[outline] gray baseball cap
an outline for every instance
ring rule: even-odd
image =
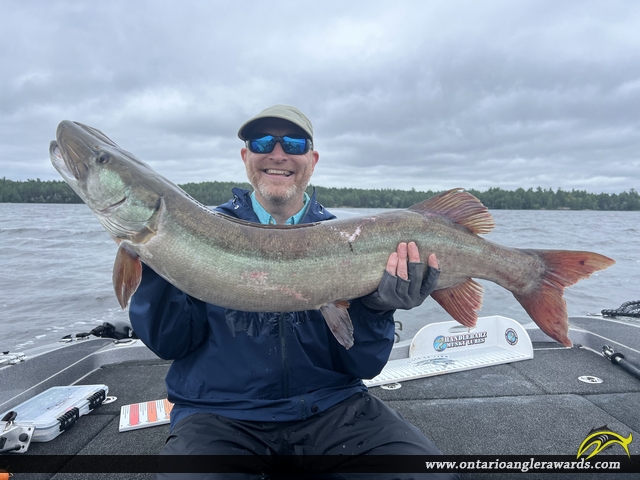
[[[246,141],[248,136],[251,132],[250,125],[259,120],[265,118],[277,118],[286,120],[294,124],[299,127],[308,134],[310,139],[313,140],[313,128],[310,120],[299,110],[292,106],[278,104],[267,108],[244,123],[240,128],[238,132],[238,136],[241,140]]]

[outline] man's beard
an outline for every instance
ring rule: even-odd
[[[280,187],[275,187],[272,185],[265,185],[259,181],[254,186],[255,190],[259,193],[261,197],[277,205],[284,205],[290,200],[298,195],[299,189],[297,183],[284,190]]]
[[[304,191],[305,191],[311,176],[312,170],[308,168],[303,172],[299,172],[298,175],[302,175],[299,180],[292,185],[285,187],[264,182],[259,171],[247,172],[250,183],[262,198],[276,205],[283,205],[292,199],[298,197],[302,197]]]

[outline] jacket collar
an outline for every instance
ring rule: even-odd
[[[233,198],[228,202],[216,208],[217,211],[251,222],[260,223],[259,219],[253,210],[251,199],[251,191],[237,187],[232,188]],[[336,217],[325,209],[316,199],[315,187],[310,198],[306,214],[300,223],[309,223],[326,220],[335,219]]]

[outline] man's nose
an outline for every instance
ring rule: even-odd
[[[284,151],[280,142],[276,142],[276,143],[273,150],[270,155],[272,158],[279,159],[284,159],[288,156],[287,155]]]

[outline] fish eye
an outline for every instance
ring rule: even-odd
[[[97,158],[97,162],[100,164],[105,164],[109,162],[110,158],[109,154],[105,152],[102,152]]]

